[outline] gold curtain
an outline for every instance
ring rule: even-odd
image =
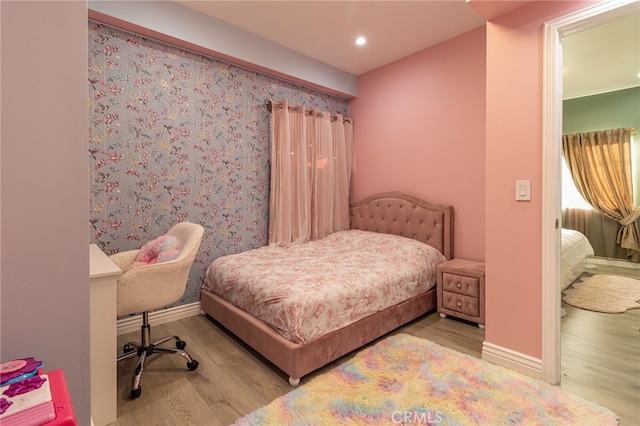
[[[617,221],[621,226],[616,239],[617,244],[627,250],[627,258],[636,262],[640,262],[640,240],[637,221],[640,216],[640,209],[634,205],[631,166],[631,145],[630,141],[631,129],[613,129],[601,131],[563,135],[563,152],[568,167],[571,172],[576,187],[583,197],[599,212]]]
[[[300,106],[289,106],[287,101],[271,102],[272,108],[271,133],[271,186],[269,220],[269,244],[283,246],[321,238],[334,232],[349,229],[349,192],[352,167],[353,125],[351,120],[340,115],[332,116],[327,112],[309,111]]]

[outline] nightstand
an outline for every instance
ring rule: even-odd
[[[479,328],[484,328],[485,320],[485,263],[460,259],[453,259],[437,266],[437,310],[440,316],[444,318],[448,315],[478,323]]]

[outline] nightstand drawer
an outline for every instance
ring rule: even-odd
[[[444,272],[443,275],[443,291],[447,292],[452,292],[466,295],[474,297],[479,297],[479,279],[477,278],[471,277],[448,273]]]
[[[474,297],[467,296],[462,294],[443,291],[442,294],[442,307],[447,310],[459,312],[474,317],[479,317],[479,299]]]

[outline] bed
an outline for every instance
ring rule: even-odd
[[[333,234],[320,240],[286,248],[268,246],[216,259],[207,268],[201,292],[202,310],[288,375],[290,384],[295,387],[302,377],[356,349],[436,308],[436,265],[453,257],[453,207],[438,205],[401,192],[385,192],[350,204],[351,229]],[[319,260],[323,266],[312,269],[321,273],[316,276],[302,265]],[[304,284],[308,286],[302,294],[290,299],[293,288]],[[288,257],[293,250],[303,252],[294,262]],[[333,253],[325,252],[324,244],[333,245],[338,251]],[[289,279],[272,285],[264,282],[283,277]],[[369,286],[375,278],[383,282],[382,287]],[[283,271],[276,268],[287,264],[291,269]],[[269,313],[265,305],[272,305],[277,308]],[[417,265],[423,270],[415,271],[408,265]],[[303,299],[313,299],[310,306],[305,305]],[[383,270],[381,264],[390,264],[392,268]],[[347,282],[338,282],[338,277],[347,277]],[[258,272],[254,277],[247,274],[252,270]],[[336,289],[324,294],[325,287]],[[384,250],[391,246],[391,253]]]
[[[578,231],[570,229],[562,228],[561,239],[561,291],[563,291],[572,284],[575,279],[583,272],[584,268],[583,261],[588,258],[594,256],[594,250],[586,236]]]

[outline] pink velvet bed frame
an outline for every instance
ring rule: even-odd
[[[304,344],[295,343],[286,339],[264,323],[209,291],[202,290],[201,297],[202,310],[287,374],[291,385],[297,385],[301,377],[411,321],[436,308],[436,286],[430,290],[341,329],[325,335]],[[453,259],[453,207],[433,204],[402,192],[386,192],[350,204],[351,228],[374,232],[389,233],[419,240],[436,248],[449,259]]]

